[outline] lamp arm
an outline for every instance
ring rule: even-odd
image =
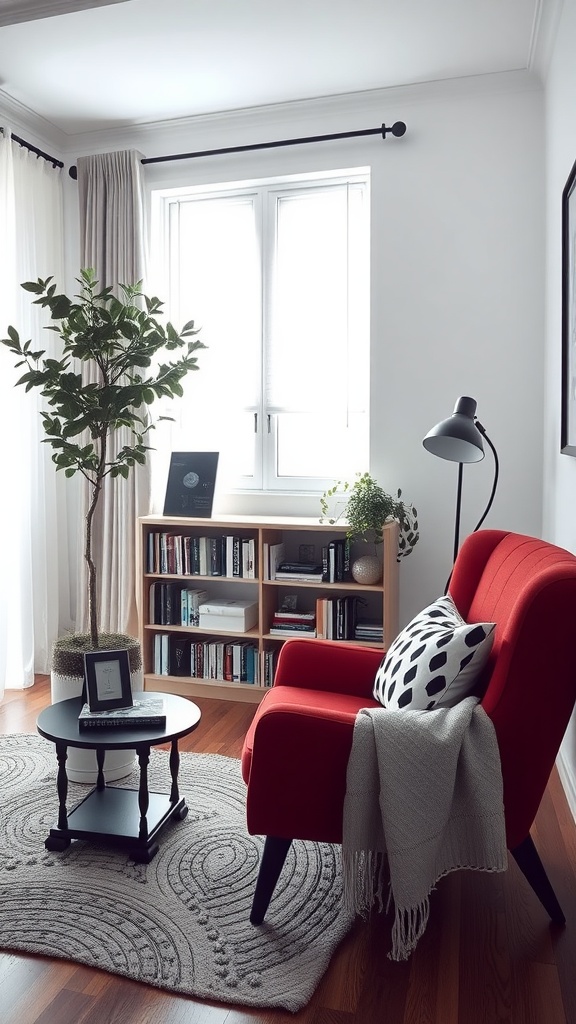
[[[476,426],[488,444],[492,451],[494,459],[494,476],[492,490],[486,507],[480,519],[472,532],[476,532],[481,526],[489,512],[495,496],[499,474],[499,461],[496,449],[488,435],[483,425],[476,419]]]

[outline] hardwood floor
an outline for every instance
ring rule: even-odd
[[[388,960],[390,920],[379,916],[357,924],[339,948],[309,1005],[297,1014],[202,1003],[70,963],[17,953],[0,952],[0,1024],[289,1024],[442,1024],[576,1024],[576,828],[555,771],[539,811],[533,835],[567,918],[566,928],[553,927],[512,860],[506,875],[460,872],[443,879],[432,897],[430,921],[426,932],[411,960],[400,964]],[[181,743],[184,749],[238,756],[255,706],[198,698],[203,714],[202,726]],[[7,691],[0,708],[0,733],[34,732],[36,717],[50,699],[48,679],[40,676],[35,686],[27,691]]]

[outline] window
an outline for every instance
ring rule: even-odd
[[[167,299],[169,317],[177,326],[194,318],[207,349],[199,352],[199,373],[188,376],[185,398],[172,410],[177,419],[169,439],[172,450],[219,450],[220,468],[230,489],[265,491],[314,491],[368,463],[369,315],[369,184],[367,171],[329,176],[153,192],[153,246],[161,271],[156,290]]]

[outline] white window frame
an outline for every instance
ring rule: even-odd
[[[323,477],[277,476],[278,414],[272,409],[266,408],[264,387],[271,307],[270,296],[274,271],[274,250],[276,239],[275,220],[278,198],[291,192],[301,195],[304,191],[345,185],[362,189],[366,206],[365,229],[366,235],[366,322],[361,356],[366,368],[366,385],[364,403],[365,431],[365,451],[359,454],[354,470],[359,464],[368,465],[369,455],[370,334],[369,327],[369,279],[370,169],[365,167],[333,171],[271,177],[234,182],[151,188],[151,231],[154,259],[150,274],[157,294],[167,296],[166,306],[169,313],[178,301],[176,275],[170,272],[177,255],[178,241],[174,217],[175,206],[190,199],[206,199],[222,197],[252,197],[261,249],[261,299],[259,404],[248,409],[254,416],[256,428],[254,435],[254,473],[251,478],[241,477],[229,489],[231,493],[246,494],[318,494],[334,483],[334,475]],[[342,475],[350,479],[353,469],[349,467],[342,469]]]

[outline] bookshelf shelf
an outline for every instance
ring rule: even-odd
[[[213,696],[221,699],[258,702],[272,683],[275,659],[287,636],[270,633],[273,617],[287,595],[296,601],[298,611],[315,612],[319,629],[318,614],[322,598],[331,601],[330,609],[351,608],[350,615],[382,624],[382,642],[361,640],[350,635],[352,618],[346,627],[350,639],[334,639],[333,643],[356,643],[367,646],[388,647],[398,632],[398,524],[385,524],[382,545],[378,546],[383,559],[383,581],[376,585],[361,585],[348,578],[333,582],[270,578],[270,548],[283,544],[283,561],[297,561],[304,550],[308,561],[321,562],[330,541],[345,540],[346,524],[325,525],[312,518],[248,517],[223,516],[207,520],[149,515],[138,520],[137,571],[140,583],[139,604],[140,632],[146,689],[189,696]],[[248,601],[257,604],[257,623],[245,631],[181,624],[179,617],[181,590],[205,590],[208,601]],[[187,571],[192,569],[193,550],[198,548],[202,537],[207,548],[220,552],[213,566],[221,575],[183,571],[185,551]],[[232,575],[233,538],[238,538],[240,552],[244,541],[245,570],[254,576]],[[171,618],[166,622],[166,604],[161,613],[158,597],[163,584],[170,584]],[[173,549],[178,547],[178,571],[160,571],[161,546],[164,550],[162,569],[168,570],[167,548]],[[364,549],[362,543],[351,547],[350,562]],[[257,681],[246,682],[246,673]],[[173,671],[177,662],[181,671]]]

